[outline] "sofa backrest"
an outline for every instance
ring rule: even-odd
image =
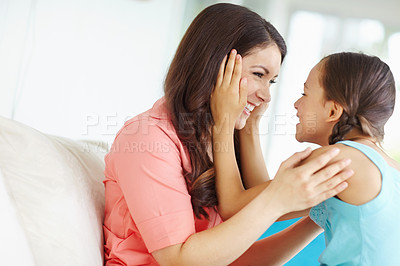
[[[104,205],[104,187],[102,183],[104,174],[104,156],[108,149],[106,143],[87,141],[77,141],[60,137],[44,134],[30,127],[9,119],[0,117],[0,184],[1,188],[0,194],[1,199],[8,209],[8,219],[0,219],[0,229],[9,228],[8,232],[2,233],[0,241],[8,244],[8,253],[1,258],[9,257],[10,262],[3,265],[16,265],[12,254],[27,262],[22,265],[58,266],[67,265],[80,266],[103,265],[103,237],[102,228]],[[1,254],[7,251],[0,249]],[[14,250],[21,246],[20,250]],[[11,229],[10,224],[14,225]]]

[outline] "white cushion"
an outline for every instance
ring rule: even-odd
[[[34,266],[34,260],[23,228],[19,222],[19,218],[15,210],[15,205],[7,191],[2,173],[0,171],[0,206],[1,214],[0,227],[1,225],[0,234],[0,252],[3,265],[15,265]]]
[[[48,266],[61,265],[87,266],[103,264],[103,239],[102,228],[104,205],[104,187],[102,183],[104,172],[104,156],[107,151],[107,144],[85,141],[77,141],[45,134],[12,120],[0,117],[0,168],[2,175],[0,186],[5,187],[0,192],[0,200],[5,199],[3,204],[8,204],[9,219],[0,219],[0,230],[7,230],[12,222],[15,226],[9,230],[8,237],[13,237],[14,242],[23,241],[14,247],[10,245],[9,250],[21,249],[17,252],[27,260],[33,260],[32,265]],[[18,241],[13,234],[20,237]],[[13,261],[12,265],[18,265]],[[1,237],[0,242],[5,240]]]

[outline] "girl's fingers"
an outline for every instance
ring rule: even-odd
[[[237,53],[235,49],[233,49],[230,54],[228,59],[228,63],[226,65],[223,79],[222,86],[226,88],[228,88],[231,82],[232,75],[234,68],[236,59],[236,55]]]
[[[244,107],[246,105],[247,101],[247,80],[248,79],[244,78],[240,81],[239,94],[239,101],[240,105]]]
[[[225,65],[227,59],[227,55],[226,54],[220,66],[219,71],[217,77],[216,83],[214,89],[217,88],[219,88],[222,84],[224,75]]]
[[[238,54],[237,53],[235,60],[235,62],[234,69],[231,81],[231,85],[234,85],[234,88],[236,87],[235,85],[239,85],[241,79],[242,73],[242,59],[240,55]],[[238,90],[239,88],[239,86],[237,86]]]

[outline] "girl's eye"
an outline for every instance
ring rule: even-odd
[[[275,80],[270,80],[269,84],[270,82],[270,84],[274,84],[278,82]]]
[[[262,73],[258,72],[254,72],[253,74],[260,78],[261,78],[265,75]]]
[[[305,93],[301,93],[302,96],[306,96],[306,94]]]

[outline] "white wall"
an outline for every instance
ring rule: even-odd
[[[183,0],[154,0],[150,1],[116,0],[0,0],[0,115],[13,118],[47,133],[74,138],[92,138],[105,140],[110,142],[127,117],[135,115],[151,107],[154,101],[162,95],[162,83],[169,63],[181,34],[181,25],[185,4]]]

